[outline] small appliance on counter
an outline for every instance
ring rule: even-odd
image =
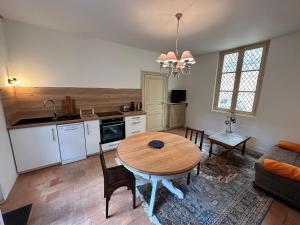
[[[136,102],[135,110],[137,111],[141,111],[142,109],[142,103],[140,102]]]
[[[133,102],[131,102],[129,108],[130,111],[134,111],[135,109],[135,103]]]
[[[129,112],[130,110],[130,106],[126,105],[122,105],[120,108],[120,111],[125,112]]]

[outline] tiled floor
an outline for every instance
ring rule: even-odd
[[[5,212],[32,202],[33,206],[29,223],[31,225],[56,225],[61,224],[66,225],[70,224],[78,225],[91,224],[95,225],[104,224],[117,224],[144,225],[151,224],[143,208],[138,200],[139,207],[133,210],[131,207],[132,197],[131,192],[124,188],[117,190],[111,198],[109,212],[112,217],[105,220],[105,200],[103,197],[103,178],[98,156],[93,156],[85,160],[78,162],[61,166],[56,166],[25,174],[19,176],[15,185],[6,203],[0,206],[1,210]],[[262,225],[300,225],[300,213],[280,202],[274,201]],[[106,154],[106,158],[110,166],[114,165],[115,152],[110,152]],[[171,132],[183,135],[183,130],[174,130]]]
[[[61,166],[56,166],[25,174],[19,176],[15,185],[6,203],[1,206],[1,210],[5,212],[29,203],[33,203],[29,225],[47,225],[72,224],[77,225],[90,224],[150,224],[142,206],[132,210],[132,193],[125,188],[122,188],[116,191],[111,198],[109,212],[112,217],[106,221],[105,216],[105,200],[103,196],[103,179],[102,172],[100,168],[100,161],[98,156],[93,156],[85,160],[78,162]],[[113,164],[115,153],[111,152],[106,155],[109,166]]]

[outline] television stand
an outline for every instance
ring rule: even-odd
[[[174,128],[184,127],[185,126],[186,118],[186,108],[188,104],[185,102],[181,102],[179,103],[167,103],[168,107],[168,122],[167,124],[169,129]]]

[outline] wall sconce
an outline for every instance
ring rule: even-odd
[[[20,86],[21,85],[21,81],[16,78],[8,78],[8,84],[14,86]]]

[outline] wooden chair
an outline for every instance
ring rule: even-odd
[[[198,130],[188,127],[186,127],[185,136],[185,138],[187,138],[192,141],[194,135],[195,137],[194,143],[197,144],[198,138],[199,136],[200,140],[200,143],[199,148],[201,152],[202,150],[204,135],[204,130]],[[197,175],[199,175],[200,169],[200,161],[199,164],[197,166]],[[187,184],[189,184],[190,183],[190,179],[191,173],[188,174]]]
[[[106,218],[109,218],[108,214],[109,204],[109,203],[111,196],[115,190],[121,187],[126,186],[128,190],[131,190],[133,195],[133,209],[137,208],[136,207],[136,194],[135,179],[134,175],[123,166],[117,166],[109,168],[106,167],[106,165],[102,148],[101,143],[100,145],[100,159],[104,177],[104,196],[106,199]]]

